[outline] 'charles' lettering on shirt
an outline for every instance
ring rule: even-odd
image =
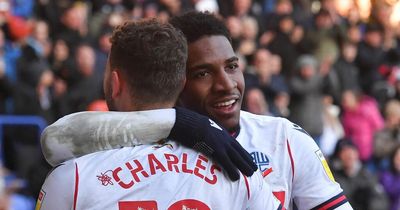
[[[114,179],[122,188],[127,189],[133,187],[135,183],[141,182],[142,180],[158,173],[164,173],[169,172],[190,174],[198,177],[203,180],[209,184],[213,185],[217,183],[217,178],[216,171],[221,171],[220,167],[214,164],[209,167],[207,173],[207,164],[209,161],[206,157],[201,154],[197,156],[194,166],[192,163],[188,163],[188,153],[183,153],[180,159],[175,155],[166,153],[162,158],[166,161],[162,161],[153,154],[148,154],[147,156],[148,170],[144,169],[143,165],[139,160],[135,159],[131,161],[127,162],[122,166],[116,168],[112,171],[112,175]],[[121,173],[125,174],[129,174],[129,181],[125,176],[124,180],[121,180]]]

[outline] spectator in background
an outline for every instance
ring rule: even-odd
[[[374,175],[364,168],[359,158],[359,154],[357,148],[350,139],[341,139],[337,144],[333,161],[332,168],[335,179],[342,187],[344,193],[348,199],[354,210],[388,210],[388,202],[382,187]]]
[[[68,86],[68,92],[64,93],[66,94],[61,100],[61,111],[65,114],[86,110],[89,104],[94,101],[101,98],[102,86],[101,80],[95,76],[95,64],[96,60],[94,49],[90,45],[82,44],[77,47],[75,56],[76,72],[79,79],[75,82]]]
[[[396,76],[396,79],[394,84],[395,94],[394,98],[400,101],[400,74],[399,72]]]
[[[314,139],[318,144],[323,131],[323,104],[322,106],[323,89],[325,85],[325,77],[328,72],[320,72],[318,68],[318,64],[313,55],[304,55],[299,57],[297,64],[297,70],[296,75],[291,78],[289,84],[291,95],[291,101],[289,106],[290,112],[289,119],[304,128]]]
[[[390,163],[389,170],[383,172],[380,177],[380,181],[382,184],[386,193],[387,193],[388,197],[390,200],[390,210],[398,210],[400,207],[400,148],[398,145],[393,151],[390,157]]]
[[[374,138],[374,157],[376,160],[380,169],[388,169],[390,160],[390,155],[394,152],[395,148],[400,147],[400,100],[391,100],[386,104],[384,112],[385,116],[385,124],[383,129],[375,133]]]
[[[347,39],[353,44],[355,44],[358,48],[359,43],[361,42],[363,37],[362,32],[362,30],[360,26],[358,25],[351,25],[347,28],[346,35]]]
[[[24,56],[19,59],[18,71],[19,79],[14,88],[14,114],[19,115],[34,115],[42,118],[48,123],[52,123],[55,118],[52,100],[52,92],[53,74],[45,60],[38,58],[34,49],[29,46],[25,46],[23,52]],[[16,126],[6,127],[5,134],[7,134],[4,142],[7,167],[11,167],[19,177],[29,181],[30,172],[31,168],[36,168],[36,165],[42,161],[42,155],[38,144],[39,140],[38,138],[39,134],[37,126],[32,125]],[[32,182],[27,183],[27,190],[30,196],[36,196],[37,192],[33,192],[31,186]],[[36,178],[41,177],[38,173],[33,173]],[[45,179],[42,177],[41,182]]]
[[[273,104],[274,99],[277,94],[281,92],[288,92],[288,88],[285,79],[280,75],[281,65],[281,60],[279,56],[271,54],[269,51],[263,48],[260,48],[255,52],[253,60],[253,66],[255,70],[256,74],[258,78],[258,86],[262,91],[268,104]]]
[[[246,16],[254,16],[252,9],[253,0],[233,0],[233,2],[231,14],[236,16],[240,18],[242,18]]]
[[[338,80],[338,92],[334,99],[337,104],[339,104],[341,96],[345,90],[352,89],[359,89],[360,87],[358,77],[359,79],[359,70],[355,64],[354,61],[357,54],[357,46],[350,42],[344,41],[340,46],[340,55],[337,61],[333,65],[333,69],[332,73],[335,74]]]
[[[333,97],[326,94],[323,98],[323,132],[320,141],[320,146],[322,153],[330,158],[333,154],[338,140],[344,137],[344,130],[339,118],[340,111],[339,107],[333,104]]]
[[[279,92],[274,98],[273,104],[271,104],[270,109],[270,111],[273,116],[280,117],[288,118],[290,114],[289,106],[290,102],[290,95],[287,93],[289,92]]]
[[[232,42],[232,46],[234,51],[236,52],[240,44],[241,40],[241,35],[243,30],[242,28],[242,24],[240,19],[234,16],[230,16],[225,19],[225,24],[228,29],[231,36]]]
[[[9,15],[9,10],[2,10],[0,9],[0,53],[3,57],[6,65],[5,70],[7,76],[11,82],[15,82],[17,79],[17,72],[16,67],[17,59],[21,56],[21,52],[19,40],[22,39],[29,34],[28,26],[20,19],[18,17],[14,19],[14,17]],[[5,1],[0,1],[0,2],[7,2]]]
[[[328,56],[333,57],[331,58],[336,59],[339,50],[337,42],[340,38],[344,36],[344,29],[339,25],[337,23],[335,19],[335,13],[330,10],[325,9],[321,9],[314,17],[314,24],[312,28],[306,33],[306,39],[309,44],[311,44],[307,47],[311,48],[311,53],[316,57],[318,61],[322,63],[324,58]],[[324,0],[324,2],[331,1],[329,0]]]
[[[258,29],[258,24],[255,18],[248,16],[247,17],[243,17],[241,20],[241,40],[238,49],[238,53],[242,54],[244,56],[249,56],[255,52],[258,47],[258,40],[257,42],[259,27]]]
[[[112,31],[112,29],[108,27],[104,27],[106,28],[103,28],[97,40],[97,46],[95,49],[95,61],[96,59],[95,66],[95,76],[98,77],[99,81],[101,81],[104,75],[104,71],[108,57],[108,53],[110,52],[111,46],[110,39]]]
[[[381,26],[376,24],[370,24],[366,26],[366,30],[363,41],[359,44],[357,56],[355,61],[357,66],[360,71],[359,75],[360,77],[359,79],[362,89],[366,94],[373,95],[374,87],[378,81],[383,80],[378,70],[379,66],[385,61],[385,53],[383,49],[383,30]]]
[[[273,9],[267,13],[266,14],[264,20],[265,18],[265,30],[270,31],[276,30],[278,28],[279,24],[280,17],[284,15],[288,15],[292,14],[293,10],[293,5],[291,1],[289,0],[265,0],[270,2],[274,2],[274,6],[270,9]]]
[[[396,47],[395,45],[394,49],[397,53],[398,56],[400,53],[400,22],[396,24],[398,25],[394,27],[394,43],[396,43]]]
[[[337,25],[342,24],[344,20],[343,19],[339,13],[337,9],[336,2],[335,0],[321,0],[321,7],[320,11],[322,10],[327,11],[333,24]]]
[[[394,39],[393,33],[394,33],[393,29],[394,29],[390,21],[391,17],[392,9],[390,5],[387,2],[383,1],[377,1],[372,9],[371,14],[370,21],[371,23],[379,25],[381,27],[382,31],[381,30],[382,36],[382,46],[385,51],[386,51],[393,47],[393,37]]]
[[[345,20],[344,21],[346,22],[347,28],[348,29],[353,26],[359,27],[360,29],[364,29],[365,26],[362,20],[361,19],[360,11],[356,4],[352,4],[354,5],[347,11],[347,16]]]
[[[73,52],[75,49],[81,42],[90,40],[88,32],[88,28],[87,21],[88,15],[87,4],[80,2],[76,2],[72,4],[63,12],[61,17],[62,27],[61,31],[57,31],[59,38],[63,39],[71,50]]]
[[[13,94],[13,87],[11,83],[5,74],[5,63],[4,59],[0,58],[0,114],[5,114],[6,112],[6,99],[12,96]]]
[[[64,80],[68,80],[68,78],[70,74],[71,73],[67,72],[66,65],[71,62],[69,56],[70,58],[70,50],[67,44],[64,40],[60,39],[55,39],[53,47],[49,60],[51,68],[55,74],[56,75],[64,79]]]
[[[15,178],[13,174],[12,174],[5,168],[1,167],[0,170],[0,210],[32,210],[34,207],[34,199],[25,195],[21,194],[22,181]]]
[[[379,81],[375,83],[373,95],[378,102],[381,111],[383,110],[386,103],[395,96],[396,93],[395,88],[395,84],[398,79],[400,75],[400,52],[393,48],[386,52],[386,58],[384,63],[379,66],[379,73],[382,77],[382,81]]]
[[[279,17],[278,25],[275,30],[268,31],[264,33],[260,39],[261,45],[266,47],[274,54],[279,55],[282,59],[282,73],[286,78],[290,78],[293,74],[293,69],[294,71],[296,61],[299,55],[298,45],[302,39],[303,34],[301,26],[296,25],[293,19],[290,15],[283,15]]]
[[[52,47],[52,44],[49,35],[49,28],[47,22],[43,20],[38,20],[34,22],[33,30],[31,35],[28,39],[27,41],[30,46],[34,48],[37,54],[41,57],[48,59],[50,55]]]
[[[245,110],[251,113],[261,115],[270,115],[269,110],[269,106],[266,100],[265,99],[263,92],[258,88],[252,88],[248,90],[247,90],[244,98],[244,102]]]
[[[342,116],[342,122],[345,132],[345,136],[351,139],[357,148],[359,152],[361,160],[365,163],[369,162],[371,158],[373,147],[373,136],[375,132],[383,128],[383,119],[379,111],[378,106],[376,102],[373,98],[363,94],[358,91],[354,90],[348,90],[343,93],[341,102],[343,111]]]
[[[35,18],[44,20],[48,23],[49,27],[49,31],[52,35],[51,39],[55,39],[57,37],[52,37],[61,31],[62,25],[61,20],[61,16],[67,7],[69,7],[72,2],[71,0],[58,0],[56,1],[35,1],[34,11],[35,15]]]
[[[23,47],[23,53],[18,62],[18,81],[15,92],[14,99],[14,110],[15,114],[26,115],[38,115],[44,118],[49,123],[54,122],[54,111],[52,105],[52,98],[51,89],[53,82],[53,74],[46,60],[40,57],[32,47],[28,45]]]
[[[124,2],[121,0],[103,0],[101,1],[95,1],[91,3],[93,3],[92,12],[90,18],[88,19],[89,23],[89,34],[93,37],[97,37],[101,32],[103,27],[107,27],[107,23],[110,16],[114,13],[123,13],[128,12],[127,10],[133,8],[129,8],[125,7]]]
[[[281,73],[282,67],[282,60],[280,56],[276,54],[272,54],[270,60],[270,70],[272,74],[271,77],[272,81],[271,86],[273,91],[272,100],[268,103],[270,104],[269,108],[272,115],[280,117],[286,117],[286,119],[289,115],[289,108],[288,108],[290,100],[289,89],[288,85],[285,78],[284,77]]]

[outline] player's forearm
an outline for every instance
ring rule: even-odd
[[[169,134],[175,122],[175,109],[160,109],[160,110],[129,112],[83,112],[71,114],[60,119],[46,128],[42,135],[41,141],[43,153],[48,162],[53,165],[72,158],[77,157],[93,152],[127,146],[131,146],[153,142],[167,137]]]

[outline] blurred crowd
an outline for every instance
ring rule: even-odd
[[[69,113],[88,110],[106,110],[102,90],[102,79],[110,46],[109,38],[114,27],[125,20],[156,17],[167,22],[169,17],[191,10],[208,11],[218,14],[225,22],[231,34],[233,47],[240,59],[240,67],[244,74],[246,85],[243,109],[258,114],[285,117],[303,127],[315,140],[329,161],[335,178],[342,186],[354,209],[375,210],[383,209],[400,210],[400,15],[400,3],[396,0],[90,0],[82,1],[64,0],[0,0],[0,115],[33,115],[42,117],[48,124]],[[4,130],[1,155],[3,168],[0,172],[0,209],[32,209],[44,178],[50,168],[41,156],[35,127],[4,126]]]

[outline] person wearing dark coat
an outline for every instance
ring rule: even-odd
[[[322,105],[323,90],[325,86],[325,76],[323,72],[319,72],[317,62],[314,56],[308,55],[299,56],[297,63],[297,73],[290,79],[289,84],[291,99],[289,107],[290,112],[289,119],[303,128],[311,135],[318,144],[323,131],[323,103]]]
[[[389,205],[388,200],[383,188],[379,183],[377,177],[364,168],[359,158],[357,149],[350,139],[342,139],[338,141],[335,149],[333,161],[331,165],[335,179],[342,187],[344,193],[348,199],[354,210],[387,210]]]
[[[367,25],[366,32],[364,36],[364,40],[359,44],[358,49],[358,53],[355,62],[360,71],[359,78],[361,86],[364,92],[372,96],[374,85],[383,79],[378,70],[379,66],[385,62],[385,58],[386,54],[382,47],[383,43],[383,34],[382,30],[380,26],[375,24]]]

